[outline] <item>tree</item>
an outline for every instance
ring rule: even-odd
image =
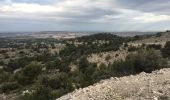
[[[167,41],[164,47],[161,51],[162,51],[162,55],[165,57],[166,57],[170,58],[170,41]]]
[[[0,60],[0,65],[4,65],[5,64],[3,60]]]
[[[30,64],[25,66],[22,70],[20,74],[19,73],[17,79],[18,77],[18,82],[23,85],[27,85],[33,83],[34,79],[36,79],[38,75],[42,72],[42,67],[44,66],[40,63],[36,62],[31,62]]]
[[[110,54],[109,56],[108,54],[105,59],[108,63],[111,58]]]
[[[21,58],[20,58],[13,60],[9,60],[9,61],[6,67],[5,66],[5,70],[11,72],[19,68],[23,68],[24,67],[28,64],[29,64],[29,59],[25,57]]]
[[[52,99],[51,89],[47,87],[45,87],[42,85],[36,87],[35,88],[34,92],[28,93],[24,95],[23,95],[18,99],[21,100],[52,100],[53,98]]]
[[[162,67],[167,67],[167,63],[166,59],[164,59],[159,51],[152,49],[148,50],[141,50],[137,52],[139,53],[130,55],[126,58],[126,61],[129,61],[133,63],[135,72],[140,72],[144,71],[146,72],[150,72],[154,70],[164,68]]]
[[[78,67],[79,70],[84,73],[86,70],[86,69],[89,65],[89,63],[86,57],[84,57],[80,59]]]
[[[112,70],[113,75],[120,76],[128,75],[132,74],[136,74],[144,71],[145,72],[151,73],[150,72],[152,71],[167,67],[168,67],[167,62],[167,60],[163,58],[160,52],[156,50],[152,49],[148,50],[142,49],[144,50],[141,50],[136,53],[129,54],[126,58],[125,61],[118,61],[114,62],[112,66],[110,68],[111,72]]]
[[[53,89],[61,89],[62,88],[67,90],[68,88],[68,91],[71,87],[71,84],[70,79],[69,79],[67,74],[65,73],[56,73],[58,74],[53,74],[46,76],[42,77],[41,82],[41,83],[47,87],[49,87]]]
[[[11,91],[14,90],[18,89],[20,86],[17,82],[7,82],[2,84],[1,83],[0,90],[1,93],[6,93]]]

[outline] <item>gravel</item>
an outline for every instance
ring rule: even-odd
[[[100,82],[88,87],[81,89],[83,88],[74,91],[74,92],[68,94],[57,99],[55,100],[170,100],[170,69],[166,68],[168,69],[162,69],[158,71],[155,71],[150,74],[143,72],[138,75],[134,75],[122,77],[120,78],[112,77],[109,79],[100,81]]]

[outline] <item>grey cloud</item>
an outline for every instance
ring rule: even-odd
[[[11,11],[13,12],[3,11],[0,9],[1,16],[0,14],[0,31],[9,29],[10,30],[17,30],[21,29],[24,30],[40,30],[44,29],[45,30],[85,30],[89,31],[94,30],[114,31],[133,30],[141,30],[139,29],[148,30],[161,29],[170,28],[170,25],[166,23],[170,21],[170,0],[166,0],[166,3],[161,0],[95,0],[93,1],[89,0],[85,0],[81,5],[82,0],[69,0],[72,1],[67,4],[65,1],[70,1],[68,0],[60,1],[62,0],[59,1],[64,3],[56,5],[55,4],[49,5],[49,6],[53,7],[48,10],[55,8],[62,7],[61,11],[48,12],[44,12],[40,10],[37,10],[41,12],[24,12],[23,11],[19,12]],[[39,5],[43,7],[44,3],[43,2],[43,6],[40,2]],[[74,4],[78,2],[81,4]]]
[[[140,11],[153,13],[164,14],[170,15],[170,0],[121,0],[117,2],[125,8],[138,10]]]

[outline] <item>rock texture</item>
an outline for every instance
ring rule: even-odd
[[[101,81],[98,83],[88,87],[81,89],[77,90],[62,97],[55,100],[170,100],[170,69],[160,69],[162,70],[152,72],[151,74],[145,73],[143,72],[138,75],[135,75],[127,76],[119,78],[113,77],[109,79]]]

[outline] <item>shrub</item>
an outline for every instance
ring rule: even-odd
[[[132,62],[134,67],[135,72],[140,72],[144,71],[146,72],[150,72],[154,70],[164,68],[162,67],[167,67],[167,62],[162,56],[160,52],[153,49],[149,49],[151,50],[142,50],[138,51],[138,53],[136,54],[132,54],[128,56],[127,55],[126,61],[128,62]]]
[[[109,67],[110,72],[111,70],[112,75],[118,77],[119,76],[123,76],[127,75],[134,74],[134,67],[132,62],[130,61],[125,61],[119,60],[121,61],[116,61],[112,64],[113,65]]]
[[[93,77],[92,76],[96,69],[96,66],[98,65],[94,64],[88,64],[90,65],[86,68],[84,73],[83,74],[83,79],[84,83],[83,81],[83,86],[87,86],[94,83],[93,81],[94,81]]]
[[[38,77],[38,81],[36,83],[32,88],[33,90],[31,92],[24,95],[20,97],[20,100],[54,100],[59,97],[67,93],[72,91],[73,90],[72,85],[71,81],[70,83],[70,77],[69,79],[66,73],[56,73],[58,74],[54,74],[42,75]]]
[[[156,34],[156,37],[161,37],[162,36],[162,32],[160,32]]]
[[[147,45],[147,49],[152,49],[161,50],[162,46],[158,44],[149,44],[151,45]]]
[[[89,65],[89,63],[86,57],[84,57],[80,59],[78,66],[79,71],[80,71],[84,73],[86,70],[86,69]]]
[[[141,50],[134,54],[130,54],[126,57],[125,61],[118,61],[114,62],[112,66],[111,65],[110,69],[114,75],[118,76],[122,76],[127,75],[139,73],[143,71],[146,72],[150,72],[154,70],[160,69],[166,67],[167,67],[167,60],[163,58],[160,52],[152,49],[150,50]]]
[[[111,56],[109,55],[107,55],[105,59],[107,62],[111,59]]]
[[[162,51],[162,55],[165,57],[166,57],[170,58],[170,41],[168,41],[167,43],[166,41],[165,47],[160,51]]]
[[[5,93],[10,92],[10,91],[18,89],[20,86],[17,82],[6,82],[8,83],[3,83],[0,88],[0,92],[3,93],[1,92]]]
[[[41,86],[41,85],[37,87],[36,86],[35,90],[30,93],[24,94],[26,95],[21,96],[19,100],[52,100],[51,89],[47,87]]]
[[[5,82],[9,81],[11,74],[7,72],[1,71],[0,72],[0,84],[4,82]]]
[[[0,54],[6,54],[8,51],[9,50],[0,50]]]
[[[170,100],[170,97],[165,95],[163,95],[159,97],[158,100]]]
[[[57,90],[53,90],[51,93],[51,94],[54,100],[55,99],[61,97],[62,95],[67,93],[68,92],[63,89],[59,89]]]
[[[101,80],[101,79],[105,79],[111,77],[112,76],[110,72],[110,71],[105,68],[101,68],[103,69],[97,69],[92,75],[94,82],[97,82]]]
[[[41,82],[42,84],[48,87],[51,87],[53,89],[58,89],[62,88],[67,89],[70,87],[71,87],[70,81],[66,73],[56,73],[58,74],[53,74],[43,77],[42,76]]]
[[[134,46],[130,46],[129,48],[128,46],[128,50],[129,52],[136,51],[140,48]]]
[[[55,68],[59,69],[60,72],[69,72],[71,68],[68,66],[68,62],[67,61],[65,62],[60,63],[60,65]]]
[[[3,60],[0,60],[0,65],[4,65],[5,64]]]
[[[129,46],[128,45],[127,43],[124,43],[124,46],[125,48]]]
[[[43,65],[37,62],[31,62],[30,64],[23,68],[20,74],[19,73],[17,79],[19,83],[23,85],[27,85],[33,83],[34,79],[36,79],[37,76],[41,73]]]
[[[101,69],[106,69],[107,68],[106,64],[102,63],[101,63],[98,68]]]
[[[28,64],[29,64],[28,59],[27,60],[24,56],[24,58],[19,58],[14,60],[10,60],[9,63],[8,63],[6,68],[4,69],[7,71],[12,72],[17,69],[19,68],[23,68],[24,67]]]
[[[47,68],[50,69],[56,69],[59,65],[60,67],[60,61],[57,57],[54,61],[48,61],[46,64]]]

